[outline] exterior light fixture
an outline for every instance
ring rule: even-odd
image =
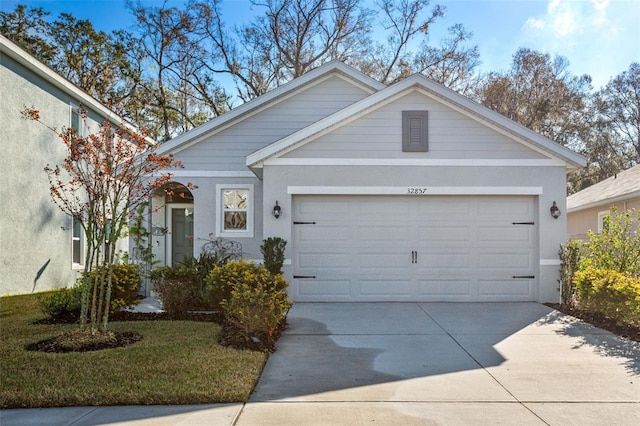
[[[273,216],[277,219],[281,216],[282,212],[282,210],[280,206],[278,205],[278,201],[276,201],[275,205],[273,208],[272,212]]]
[[[557,201],[553,201],[553,203],[550,209],[551,216],[555,219],[557,219],[560,217],[561,213],[559,208],[557,207],[556,202]]]

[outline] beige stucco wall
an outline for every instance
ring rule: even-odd
[[[598,206],[583,210],[576,211],[568,213],[567,226],[568,239],[587,239],[587,231],[598,232],[598,213],[609,210],[614,207],[621,211],[636,209],[640,211],[640,197],[609,204],[603,204]]]

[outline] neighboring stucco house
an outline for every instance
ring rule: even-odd
[[[284,275],[290,281],[290,296],[297,301],[558,301],[558,248],[566,239],[566,170],[585,166],[584,157],[418,74],[388,87],[335,60],[164,144],[158,152],[173,155],[185,165],[173,175],[176,187],[192,183],[199,188],[191,192],[182,187],[180,197],[155,196],[151,221],[154,251],[161,263],[172,264],[187,254],[197,256],[210,235],[240,242],[246,258],[260,260],[260,243],[264,238],[276,236],[288,240]],[[554,201],[562,214],[556,219],[549,213]]]
[[[567,197],[568,235],[570,239],[586,239],[588,230],[597,233],[601,232],[603,225],[603,219],[609,215],[612,207],[616,208],[619,212],[633,209],[640,210],[640,165],[636,165],[611,177]]]
[[[0,178],[3,184],[0,206],[0,295],[28,293],[73,285],[84,264],[84,237],[81,227],[68,216],[62,213],[52,201],[45,166],[59,164],[65,155],[63,143],[55,134],[39,123],[22,119],[21,112],[26,106],[39,109],[42,121],[58,128],[73,126],[80,132],[88,132],[87,126],[97,131],[98,123],[108,119],[119,126],[123,120],[90,96],[43,64],[6,38],[0,35],[0,135],[2,140],[3,154],[0,160]],[[86,123],[78,116],[79,107],[86,110],[88,115]]]

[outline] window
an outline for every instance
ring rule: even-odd
[[[216,235],[223,237],[253,237],[253,185],[241,185],[235,186],[217,185],[217,205],[219,206],[216,224]]]
[[[606,218],[610,217],[610,210],[604,210],[606,211],[602,211],[598,212],[598,233],[601,233],[608,226]]]
[[[82,116],[80,107],[78,105],[70,104],[70,127],[75,130],[78,136],[83,137],[87,135],[87,129],[85,120]]]
[[[84,232],[80,220],[74,217],[72,225],[72,265],[75,269],[83,266],[84,258]]]
[[[428,152],[428,111],[421,110],[419,111],[402,111],[402,148],[403,152]]]

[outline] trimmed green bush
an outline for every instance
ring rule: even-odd
[[[175,268],[167,266],[152,271],[151,276],[152,288],[157,292],[165,311],[172,314],[179,313],[184,313],[191,310],[208,309],[206,301],[208,299],[207,294],[203,292],[203,287],[200,281],[198,272],[193,268],[182,266]]]
[[[113,264],[113,270],[111,300],[110,309],[111,313],[117,312],[123,308],[135,305],[141,300],[138,292],[141,284],[141,271],[139,266],[135,264]],[[83,284],[83,280],[79,278],[74,286],[43,294],[39,301],[41,309],[47,315],[80,315]],[[102,273],[107,266],[101,266],[88,274],[88,282],[92,283],[96,275]]]
[[[598,313],[614,319],[620,325],[625,324],[640,325],[640,278],[634,278],[613,270],[591,268],[587,268],[575,273],[574,281],[576,286],[579,307],[583,309]]]
[[[228,298],[220,302],[224,309],[226,322],[241,334],[248,343],[253,335],[268,343],[273,343],[276,337],[276,332],[285,318],[288,310],[291,306],[286,290],[288,283],[281,274],[272,274],[265,267],[243,262],[231,262],[222,267],[214,269],[211,275],[225,288],[231,288]]]
[[[81,307],[82,287],[79,280],[76,285],[58,290],[44,293],[40,295],[38,300],[41,311],[48,316],[65,315],[78,315],[79,317]]]
[[[282,273],[282,268],[285,258],[284,253],[287,242],[283,239],[278,237],[270,237],[263,240],[263,243],[260,248],[263,256],[264,266],[274,275]]]
[[[142,272],[140,266],[136,264],[112,264],[113,269],[110,312],[113,313],[120,311],[122,308],[136,305],[140,300],[139,290],[142,282]],[[107,265],[103,265],[91,271],[89,275],[89,282],[93,282],[96,275],[102,273],[104,269],[110,267]]]

